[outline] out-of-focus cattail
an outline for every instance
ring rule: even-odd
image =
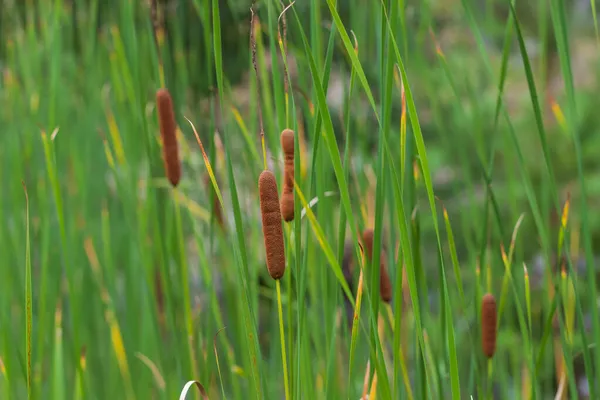
[[[374,233],[372,229],[367,229],[363,231],[362,238],[363,244],[368,261],[372,258],[373,246]]]
[[[280,139],[282,148],[284,155],[284,180],[280,205],[282,217],[287,222],[294,220],[294,198],[293,194],[294,186],[294,132],[289,129],[285,129],[281,134]]]
[[[387,303],[391,303],[392,299],[392,286],[387,269],[385,260],[386,259],[382,258],[382,262],[380,264],[380,294],[383,301]],[[386,257],[383,253],[381,257]]]
[[[481,316],[482,346],[483,354],[488,358],[493,358],[496,349],[497,323],[497,318],[496,301],[494,297],[491,293],[487,293],[482,297],[481,312]]]
[[[213,205],[213,210],[215,218],[217,222],[222,229],[226,229],[225,228],[224,220],[220,203],[211,181],[210,177],[207,172],[204,176],[204,182],[207,189],[210,194]]]
[[[260,206],[262,218],[262,225],[266,255],[267,268],[271,277],[276,280],[280,279],[283,275],[285,271],[285,258],[283,236],[283,232],[281,222],[281,216],[276,179],[273,173],[269,170],[265,170],[260,174],[259,181]]]
[[[346,281],[350,287],[352,287],[354,264],[353,254],[354,248],[352,241],[346,240],[344,247],[344,251],[342,263],[342,271]]]
[[[380,295],[382,300],[387,303],[390,303],[392,299],[392,286],[387,269],[386,262],[385,251],[382,251],[380,257]],[[367,259],[370,260],[372,259],[373,250],[373,246],[374,232],[372,229],[366,229],[363,233],[362,237],[363,241],[366,251]]]
[[[159,124],[163,147],[162,146],[163,158],[167,177],[174,188],[177,186],[181,177],[181,168],[176,133],[177,126],[175,118],[171,96],[167,89],[161,87],[156,94],[156,102]]]

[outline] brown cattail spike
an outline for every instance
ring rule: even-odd
[[[482,297],[481,311],[482,347],[484,355],[488,358],[493,358],[496,349],[497,321],[496,301],[493,295],[488,293]]]
[[[285,258],[282,226],[276,179],[273,173],[269,170],[265,170],[260,174],[259,181],[259,186],[260,204],[262,219],[262,225],[266,255],[267,266],[270,276],[276,280],[280,279],[283,275],[285,270]]]
[[[392,286],[387,269],[386,262],[385,253],[386,252],[382,251],[380,257],[380,295],[382,300],[387,303],[390,303],[392,299]],[[373,252],[373,245],[374,233],[372,229],[366,229],[363,233],[362,237],[364,246],[365,246],[366,250],[367,259],[371,260]]]
[[[156,94],[156,100],[160,131],[163,146],[162,149],[167,178],[168,178],[173,187],[177,186],[181,177],[181,167],[179,158],[176,131],[177,126],[173,109],[172,100],[168,89],[160,88]]]
[[[294,220],[294,198],[293,194],[294,184],[294,132],[289,129],[285,129],[281,134],[280,140],[284,156],[284,180],[280,206],[283,219],[287,222]]]

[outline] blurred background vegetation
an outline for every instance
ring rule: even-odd
[[[256,102],[262,103],[270,166],[279,169],[278,134],[287,124],[281,105],[283,66],[276,38],[280,4],[258,1],[258,65],[264,98],[258,100],[250,48],[251,2],[242,0],[219,0],[224,84],[223,117],[218,110],[211,1],[159,0],[154,22],[150,2],[99,0],[3,0],[0,15],[0,177],[2,181],[0,204],[0,300],[2,305],[0,367],[8,381],[2,386],[9,398],[23,398],[25,362],[23,293],[25,286],[25,210],[22,182],[26,183],[31,204],[31,257],[34,285],[34,375],[42,399],[48,384],[55,395],[75,381],[86,398],[108,398],[121,390],[149,399],[147,367],[129,359],[132,377],[141,380],[128,389],[103,353],[110,347],[101,317],[103,307],[89,263],[90,247],[83,247],[85,238],[96,238],[96,249],[106,264],[105,276],[127,349],[137,342],[160,357],[172,398],[187,365],[179,360],[186,350],[183,322],[173,321],[172,353],[160,348],[158,332],[144,338],[145,328],[155,330],[152,301],[158,295],[152,272],[183,244],[189,265],[220,265],[214,278],[219,297],[240,286],[226,283],[234,272],[212,247],[229,249],[237,243],[218,235],[210,218],[211,200],[203,183],[204,165],[186,116],[193,122],[224,182],[230,181],[225,172],[223,142],[227,139],[244,219],[237,230],[247,232],[248,247],[260,246],[259,217],[256,202],[256,179],[262,167],[254,157],[261,154]],[[532,65],[555,178],[549,178],[517,37],[513,30],[505,44],[510,2],[503,0],[399,0],[404,25],[396,39],[405,63],[427,149],[435,192],[449,213],[460,264],[478,271],[486,266],[503,275],[499,245],[508,241],[520,215],[524,213],[514,263],[526,264],[539,293],[547,293],[540,282],[547,265],[522,177],[530,178],[547,232],[556,248],[560,217],[552,202],[551,184],[557,186],[561,206],[570,198],[571,254],[579,274],[586,273],[579,228],[586,217],[595,255],[600,253],[600,181],[599,44],[591,0],[563,0],[561,13],[568,26],[569,57],[573,73],[577,116],[569,113],[549,1],[516,1],[516,10]],[[364,193],[374,191],[379,146],[377,121],[359,84],[349,95],[351,64],[341,41],[336,36],[326,96],[340,150],[344,147],[347,128],[352,132],[350,191],[370,216],[362,224],[372,226],[375,200]],[[165,191],[147,189],[164,186],[152,97],[159,86],[158,59],[163,61],[166,83],[176,104],[185,177],[182,185],[191,215],[185,225],[186,238],[177,237],[173,214],[160,211],[171,200]],[[304,133],[307,170],[320,176],[313,196],[338,188],[325,152],[313,154],[316,97],[297,22],[288,16],[287,32],[289,73],[297,114],[296,129]],[[358,55],[378,107],[383,107],[385,87],[381,61],[394,56],[381,45],[385,34],[378,0],[337,0],[341,22],[358,42]],[[319,69],[323,72],[332,20],[325,1],[297,1],[293,3]],[[222,306],[229,325],[244,332],[239,300],[215,300],[203,291],[208,276],[192,271],[192,307]],[[433,219],[423,218],[419,225],[422,265],[433,272],[438,261]],[[398,73],[392,95],[390,144],[399,149],[402,102]],[[502,60],[508,59],[502,97],[525,162],[521,169],[506,119],[496,116]],[[274,309],[264,306],[264,318],[271,322],[260,334],[265,355],[277,351]],[[579,137],[589,213],[581,214],[582,195],[572,135]],[[198,335],[199,347],[210,354],[218,323],[212,320]],[[427,209],[427,197],[416,165],[413,210]],[[206,368],[199,376],[214,390],[216,379],[213,354],[205,355]],[[265,281],[264,257],[259,247],[250,251],[250,266]],[[492,166],[491,181],[500,215],[492,215],[483,171]],[[98,380],[73,367],[87,352],[91,371],[102,371]],[[158,20],[164,29],[164,46],[159,58],[152,28]],[[228,327],[233,354],[244,353],[245,343]],[[383,222],[389,249],[399,236],[392,222]],[[226,218],[233,224],[231,181],[222,188],[227,194]],[[432,274],[428,279],[433,310],[440,305],[434,288],[439,278]],[[551,364],[543,370],[544,386],[556,387]],[[328,234],[335,239],[334,221],[319,212]],[[537,340],[542,334],[547,310],[537,312]],[[338,210],[339,198],[324,201],[323,210]],[[279,354],[265,368],[280,373]],[[70,341],[57,342],[52,326],[62,331]],[[173,307],[184,302],[177,289],[172,289]],[[505,349],[517,342],[517,336],[503,335]],[[468,348],[470,341],[466,334],[458,339],[460,349]],[[211,241],[210,249],[200,250],[199,237]],[[480,276],[465,275],[465,286],[472,285]],[[512,391],[505,384],[498,398],[508,398]],[[63,311],[68,317],[64,326],[55,321]],[[595,299],[586,297],[586,319]],[[517,326],[516,317],[508,315],[509,325]],[[169,232],[169,240],[159,238],[161,231]],[[313,259],[325,263],[322,254]]]

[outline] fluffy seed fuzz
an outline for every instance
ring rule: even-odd
[[[496,301],[493,295],[488,293],[482,297],[481,312],[482,349],[484,354],[488,359],[493,357],[496,349],[497,321]]]
[[[387,303],[390,303],[392,299],[392,286],[387,269],[386,262],[385,251],[382,251],[380,257],[380,295],[382,300]],[[372,259],[373,249],[373,245],[374,233],[372,229],[366,229],[363,233],[362,238],[364,246],[366,250],[367,259],[370,260]]]
[[[163,146],[162,147],[163,159],[167,177],[173,187],[177,186],[181,178],[181,170],[176,133],[177,124],[175,118],[171,96],[167,89],[161,88],[156,92],[156,104],[159,122],[160,132]]]
[[[294,198],[293,194],[294,186],[294,133],[291,129],[286,129],[281,133],[280,140],[284,156],[284,180],[280,206],[283,219],[287,222],[294,220]]]
[[[262,225],[266,255],[267,267],[270,275],[273,279],[277,280],[281,278],[285,271],[285,258],[283,236],[283,232],[281,222],[281,216],[276,179],[274,174],[270,170],[265,170],[260,174],[259,181],[260,206],[262,218]]]

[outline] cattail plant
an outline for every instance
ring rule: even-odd
[[[259,175],[259,190],[262,225],[266,255],[267,267],[270,275],[276,282],[278,312],[281,342],[282,358],[285,392],[285,398],[290,400],[286,355],[285,337],[283,321],[280,280],[283,276],[285,271],[285,253],[279,199],[276,178],[270,170],[266,169]]]
[[[293,193],[294,185],[294,132],[289,129],[285,129],[281,134],[280,139],[282,148],[284,155],[284,180],[280,204],[281,213],[283,218],[287,223],[294,219],[294,197]]]
[[[385,251],[382,251],[380,258],[380,295],[382,300],[387,303],[390,303],[392,299],[392,285],[388,273],[385,259]],[[368,259],[371,260],[373,252],[373,245],[374,231],[371,229],[366,229],[363,233],[362,237]]]
[[[487,293],[482,297],[481,312],[482,347],[484,355],[489,359],[493,357],[496,349],[497,323],[497,312],[496,301],[494,297],[491,293]]]
[[[282,277],[285,271],[285,258],[283,236],[283,232],[281,224],[281,216],[276,179],[274,174],[269,170],[265,170],[260,174],[259,181],[259,186],[260,204],[262,219],[262,225],[266,255],[267,267],[270,275],[273,279],[278,280]]]
[[[387,272],[387,268],[385,260],[385,251],[382,249],[380,256],[380,295],[382,300],[389,305],[392,299],[392,288],[388,273]],[[371,229],[367,229],[363,231],[362,238],[363,244],[366,251],[367,259],[372,262],[373,251],[374,231]],[[381,340],[383,340],[385,330],[384,329],[384,318],[380,315],[378,318],[378,334]],[[369,396],[369,398],[374,397],[377,390],[377,373],[375,373]],[[385,351],[383,358],[387,358]],[[388,307],[385,307],[389,310],[392,310]]]
[[[163,146],[162,145],[163,159],[167,177],[173,187],[177,186],[181,177],[181,166],[179,157],[176,133],[177,126],[174,113],[171,96],[167,89],[161,87],[156,94],[156,103],[161,137]]]

